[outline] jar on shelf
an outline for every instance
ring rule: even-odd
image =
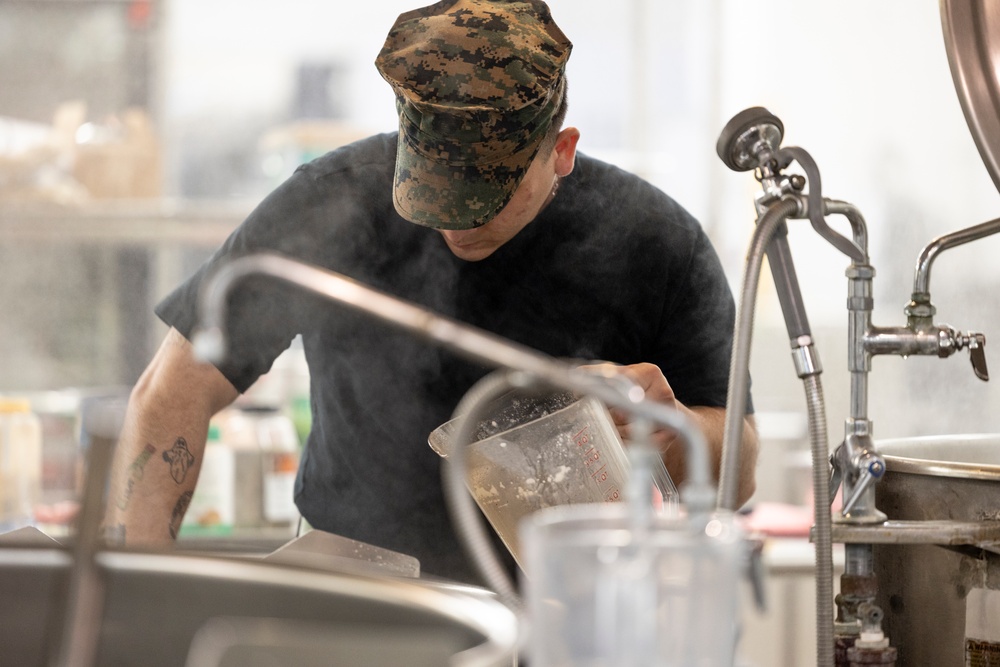
[[[0,533],[6,532],[34,524],[34,508],[38,504],[41,488],[42,452],[41,424],[38,416],[32,412],[30,402],[24,399],[0,398]]]

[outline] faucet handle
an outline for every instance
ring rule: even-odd
[[[978,378],[984,381],[988,381],[989,377],[985,353],[985,335],[981,333],[970,332],[967,336],[967,343],[970,353],[970,357],[974,372]]]
[[[832,506],[844,478],[844,470],[848,462],[849,457],[846,442],[842,442],[829,457],[830,465],[829,494],[828,502]]]
[[[873,451],[866,450],[859,455],[854,465],[859,473],[858,479],[850,496],[844,499],[841,514],[847,516],[871,485],[879,481],[886,471],[885,461],[880,455]]]
[[[976,375],[980,380],[988,381],[989,377],[985,354],[985,335],[981,333],[971,332],[964,334],[952,330],[951,338],[952,337],[955,350],[959,350],[966,346],[969,349],[971,362]]]
[[[747,549],[747,556],[745,574],[750,584],[753,598],[757,611],[765,613],[768,609],[766,583],[767,576],[763,559],[764,541],[757,539],[748,539],[746,543]]]

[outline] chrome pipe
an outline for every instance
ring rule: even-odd
[[[1000,218],[941,236],[933,240],[921,251],[916,264],[913,290],[913,294],[930,295],[930,275],[932,264],[939,254],[948,249],[995,234],[1000,231]]]
[[[101,546],[100,526],[103,518],[106,486],[114,452],[121,430],[122,414],[112,407],[102,405],[88,426],[90,442],[87,458],[87,469],[80,510],[77,520],[73,548],[73,565],[70,573],[67,610],[62,630],[62,635],[53,664],[57,667],[91,667],[96,661],[105,601],[105,581],[96,562],[96,556]]]
[[[436,314],[431,311],[370,287],[340,274],[271,253],[260,253],[242,257],[222,265],[206,281],[199,296],[199,313],[202,325],[192,338],[196,356],[206,361],[221,361],[226,353],[225,325],[228,295],[240,281],[254,275],[265,275],[296,285],[358,311],[368,314],[480,363],[522,371],[554,388],[593,396],[609,406],[620,408],[637,417],[663,425],[681,434],[687,458],[688,483],[686,489],[689,497],[695,504],[704,503],[704,490],[713,488],[707,443],[700,430],[691,426],[691,420],[674,408],[645,399],[641,388],[633,385],[624,391],[621,383],[561,361],[493,334]]]

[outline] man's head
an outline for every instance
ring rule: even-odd
[[[510,203],[547,136],[554,145],[553,120],[561,117],[565,101],[565,65],[573,46],[554,23],[546,5],[539,0],[448,0],[400,15],[375,63],[395,91],[400,121],[393,203],[400,214],[411,222],[444,230],[467,230],[485,225]]]

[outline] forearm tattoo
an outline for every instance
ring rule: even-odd
[[[116,504],[119,509],[124,510],[133,492],[135,484],[143,477],[144,468],[156,450],[151,444],[147,443],[144,449],[130,466],[128,470],[128,477],[125,483],[125,486],[118,498]]]
[[[179,531],[182,521],[193,495],[193,491],[186,491],[180,497],[174,507],[169,527],[169,532],[172,539],[177,539]]]
[[[182,437],[178,437],[175,441],[171,449],[163,452],[163,460],[167,462],[170,466],[170,472],[171,476],[177,484],[183,483],[189,468],[195,463],[195,458],[189,450],[186,440]]]

